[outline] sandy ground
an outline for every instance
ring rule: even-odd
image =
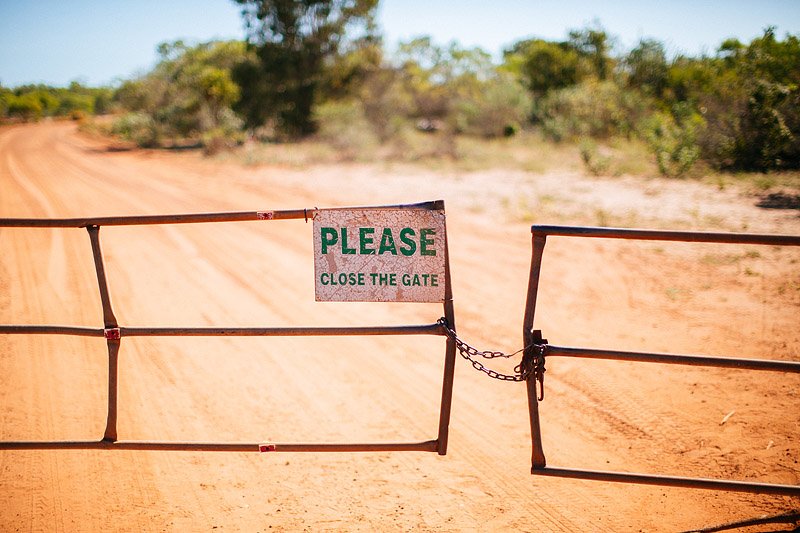
[[[800,508],[795,498],[531,477],[530,438],[523,385],[489,380],[458,359],[448,455],[428,453],[210,453],[109,451],[0,451],[0,531],[320,531],[678,531]],[[530,223],[625,223],[629,225],[800,234],[798,212],[758,209],[753,198],[695,183],[497,171],[473,173],[433,172],[417,168],[356,165],[300,169],[243,166],[190,153],[112,152],[101,142],[80,136],[71,123],[54,123],[0,128],[0,217],[57,217],[179,213],[388,204],[445,199],[459,334],[481,349],[513,351],[519,348],[530,251]],[[436,436],[444,347],[440,337],[122,339],[119,435],[124,439],[307,442],[426,440]],[[770,247],[611,242],[553,238],[547,243],[537,326],[553,344],[800,360],[800,250]],[[800,484],[800,375],[555,359],[548,363],[546,399],[541,406],[545,452],[551,465]],[[433,322],[441,315],[440,305],[314,303],[311,224],[283,221],[101,229],[113,304],[122,326],[372,325]],[[106,398],[106,349],[100,338],[0,335],[0,437],[4,440],[98,439],[103,433]],[[86,231],[1,228],[0,233],[0,323],[102,326],[102,316]]]

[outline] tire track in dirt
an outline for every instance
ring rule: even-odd
[[[46,268],[32,268],[22,263],[14,263],[14,273],[10,275],[17,287],[28,290],[34,286],[37,290],[26,297],[16,299],[10,318],[26,317],[33,323],[69,323],[76,318],[76,322],[95,325],[100,315],[90,312],[99,309],[99,305],[85,307],[84,291],[75,287],[92,288],[93,274],[88,238],[77,240],[71,236],[66,247],[64,233],[78,230],[50,230],[12,230],[25,237],[11,239],[18,246],[11,257],[27,259],[41,256],[41,250],[47,250]],[[92,350],[74,348],[88,345],[93,341],[61,342],[57,337],[30,337],[28,346],[11,353],[26,354],[23,359],[30,367],[25,371],[17,365],[15,374],[23,380],[30,376],[39,376],[39,382],[32,387],[26,386],[29,396],[23,404],[37,408],[36,414],[26,420],[26,428],[23,434],[16,433],[12,438],[32,439],[95,438],[91,430],[74,433],[74,413],[63,419],[65,408],[80,409],[81,405],[63,401],[73,396],[69,388],[85,381],[74,375],[74,368],[84,368],[93,361]],[[17,453],[23,457],[23,477],[29,481],[23,486],[13,486],[11,501],[20,489],[31,495],[28,515],[17,515],[22,524],[28,522],[33,529],[64,531],[71,529],[63,511],[68,510],[91,520],[93,501],[63,484],[66,479],[69,486],[83,476],[83,466],[76,470],[74,460],[84,466],[86,456],[101,459],[93,462],[100,469],[88,470],[92,479],[114,472],[122,476],[127,463],[116,461],[106,462],[103,453],[2,452],[2,455]],[[6,152],[3,159],[7,172],[3,172],[3,212],[26,216],[56,216],[68,210],[39,178],[56,174],[66,181],[70,174],[42,150],[39,139],[26,137],[23,130],[3,131],[4,144],[19,146],[20,161]],[[100,387],[94,387],[97,403],[104,400]],[[84,267],[85,274],[72,274],[73,269],[67,266]],[[89,422],[89,427],[99,428],[101,420]],[[120,506],[127,496],[122,493],[118,501]],[[61,291],[72,288],[66,298]],[[25,206],[24,214],[19,212],[20,204]],[[9,480],[4,476],[0,483],[5,485]],[[104,523],[105,517],[100,515],[98,524]],[[90,481],[83,490],[92,490]],[[99,415],[97,408],[88,410]],[[7,229],[3,237],[12,235]],[[51,487],[43,492],[41,487]],[[36,277],[41,271],[43,278]],[[3,514],[4,524],[8,517]]]
[[[53,388],[48,382],[52,381],[52,356],[46,339],[36,338],[30,340],[31,346],[25,352],[34,354],[29,359],[31,375],[40,376],[46,386],[34,388],[30,404],[44,407],[44,411],[33,419],[33,438],[54,438]],[[10,154],[4,159],[8,177],[12,180],[3,188],[7,190],[12,185],[18,187],[31,201],[29,205],[35,205],[37,212],[47,216],[53,216],[54,211],[46,196],[28,180],[28,173]],[[56,490],[46,494],[36,493],[31,502],[30,515],[35,520],[45,520],[42,524],[44,529],[63,529],[62,507],[57,499],[62,491]],[[53,230],[44,230],[41,235],[26,239],[18,239],[14,241],[17,245],[14,256],[21,257],[30,257],[34,255],[34,249],[49,249],[50,266],[64,271],[63,264],[57,264],[56,255],[64,253],[63,239],[53,235]],[[30,479],[35,487],[45,484],[58,487],[57,458],[49,455],[46,460],[41,462],[27,461],[24,473],[25,479]],[[43,308],[39,300],[25,301],[26,315],[43,316]],[[16,273],[25,286],[36,286],[36,281],[31,273],[26,274],[22,272]],[[55,513],[50,520],[45,519],[49,514],[45,509],[54,509]],[[48,240],[42,242],[42,237]]]

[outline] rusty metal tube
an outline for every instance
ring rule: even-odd
[[[433,452],[437,451],[438,443],[434,440],[430,441],[405,443],[315,443],[306,444],[296,443],[279,443],[270,445],[275,448],[270,451],[281,452],[378,452],[401,451],[418,451]]]
[[[633,352],[547,345],[547,357],[557,356],[582,358],[672,364],[768,371],[775,371],[795,373],[800,373],[800,362],[759,359],[735,358],[681,354]]]
[[[68,449],[132,450],[145,451],[203,451],[246,452],[378,452],[401,451],[419,451],[432,452],[437,450],[437,441],[410,442],[406,443],[271,443],[234,443],[188,442],[140,441],[104,440],[96,441],[0,442],[0,450],[45,450]]]
[[[534,340],[533,328],[543,256],[546,243],[546,236],[534,234],[532,238],[532,256],[525,312],[523,323],[523,346],[531,346]],[[538,407],[539,397],[537,390],[537,381],[535,376],[530,376],[526,381],[526,388],[529,411],[529,420],[531,429],[532,449],[532,466],[537,467],[543,467],[547,464],[543,448],[541,433],[541,426]]]
[[[121,337],[150,336],[337,336],[360,335],[366,336],[379,335],[445,335],[443,329],[437,324],[422,325],[331,327],[254,327],[250,328],[220,327],[120,327]]]
[[[104,330],[104,335],[107,339],[108,357],[107,421],[103,440],[112,441],[117,438],[118,375],[118,361],[121,341],[118,334],[114,337],[106,336]],[[89,234],[102,306],[104,325],[106,329],[116,329],[118,325],[112,307],[104,265],[99,236],[100,227],[96,225],[91,225],[86,228]]]
[[[531,473],[536,475],[597,481],[630,483],[715,490],[720,490],[761,494],[770,494],[792,496],[800,496],[800,486],[700,478],[681,477],[620,472],[573,469],[554,467],[545,467],[539,468],[533,467]]]
[[[445,332],[439,324],[425,324],[421,325],[329,327],[254,327],[250,328],[228,327],[119,327],[120,337],[167,336],[345,336],[349,335],[376,336],[433,335],[444,336]],[[0,325],[0,334],[49,334],[100,337],[104,337],[104,329],[74,326],[38,325]]]
[[[76,326],[38,325],[0,325],[0,334],[43,334],[66,335],[96,337],[104,337],[104,329]]]
[[[449,439],[449,424],[451,416],[454,376],[456,357],[456,343],[451,337],[447,336],[445,352],[439,422],[436,451],[440,455],[446,455]],[[450,328],[455,331],[456,327],[449,257],[449,248],[445,230],[445,297],[443,305],[444,316]],[[444,328],[440,327],[440,331],[444,332]]]
[[[117,437],[118,390],[119,364],[119,352],[121,343],[119,339],[114,340],[110,339],[107,342],[109,359],[108,368],[108,390],[107,394],[108,401],[106,426],[104,432],[104,440],[109,441],[114,441]]]
[[[533,225],[531,231],[535,235],[600,238],[638,240],[715,243],[726,244],[736,243],[741,244],[796,246],[800,246],[800,236],[760,234],[732,233],[679,231],[591,227],[554,226],[548,225]]]
[[[99,237],[99,226],[95,225],[87,226],[90,239],[100,294],[105,328],[113,328],[117,327],[117,322],[112,308],[101,248]]]
[[[56,227],[69,228],[87,228],[91,226],[117,226],[171,224],[224,222],[270,220],[309,219],[318,208],[306,208],[306,209],[212,213],[161,215],[143,215],[79,218],[45,219],[17,218],[0,218],[0,227],[52,228]],[[436,210],[443,209],[443,202],[441,200],[412,204],[403,204],[379,207],[383,209],[415,209]]]

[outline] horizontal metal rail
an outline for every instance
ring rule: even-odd
[[[656,230],[614,228],[600,227],[579,227],[540,225],[532,225],[532,231],[533,235],[599,238],[637,240],[733,244],[743,244],[789,246],[800,246],[800,236],[738,233],[704,232]]]
[[[443,328],[438,324],[430,324],[428,325],[381,326],[353,327],[317,327],[219,328],[212,327],[198,328],[165,328],[120,327],[121,336],[125,337],[146,336],[380,336],[403,335],[445,335]]]
[[[441,325],[436,323],[421,325],[329,327],[123,327],[118,327],[120,337],[187,336],[361,336],[446,335],[445,330]],[[73,326],[39,325],[0,325],[0,334],[54,334],[99,337],[105,337],[105,329]]]
[[[800,486],[703,478],[697,478],[618,472],[589,470],[573,469],[547,466],[545,467],[532,467],[532,474],[546,476],[599,481],[629,483],[716,490],[722,490],[739,492],[793,496],[800,496]]]
[[[403,443],[234,443],[149,441],[101,440],[99,441],[42,441],[0,442],[0,450],[46,450],[65,449],[98,450],[178,451],[268,452],[369,452],[414,451],[434,452],[438,450],[437,440]]]
[[[633,352],[559,346],[547,344],[546,357],[556,356],[610,360],[672,364],[767,371],[775,371],[795,373],[800,373],[800,362],[794,361],[717,357],[711,356],[662,353]]]
[[[800,236],[631,229],[596,227],[578,227],[535,225],[531,227],[532,237],[532,255],[527,298],[523,324],[523,345],[544,344],[546,358],[554,356],[672,364],[766,371],[800,373],[800,361],[789,361],[705,356],[699,355],[634,352],[549,345],[533,330],[544,249],[549,236],[707,243],[788,246],[800,246]],[[612,472],[547,466],[542,443],[539,409],[539,395],[535,378],[531,377],[526,382],[530,419],[532,447],[532,474],[539,475],[601,481],[619,482],[782,495],[800,496],[800,486],[701,478],[679,477],[626,472]]]
[[[104,337],[104,328],[95,328],[75,326],[45,325],[0,325],[0,334],[14,334],[37,335],[45,334],[54,335],[66,335],[96,337]]]
[[[204,223],[244,221],[305,219],[312,218],[317,208],[306,209],[232,212],[222,213],[181,214],[169,215],[140,215],[105,217],[36,219],[28,218],[0,218],[0,227],[55,228],[85,228],[91,226],[117,226]],[[401,204],[389,206],[381,206],[380,209],[405,209],[438,210],[443,208],[443,201],[432,201],[413,204]],[[345,209],[358,209],[356,208],[330,208],[330,210]]]
[[[91,226],[115,226],[199,223],[269,220],[303,219],[314,211],[302,210],[268,211],[257,211],[218,213],[166,215],[139,215],[110,217],[49,219],[11,218],[0,219],[0,227],[55,228],[83,228]]]

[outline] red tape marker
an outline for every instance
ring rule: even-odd
[[[259,451],[263,453],[264,452],[271,452],[276,451],[276,446],[273,444],[263,444],[259,446]]]

